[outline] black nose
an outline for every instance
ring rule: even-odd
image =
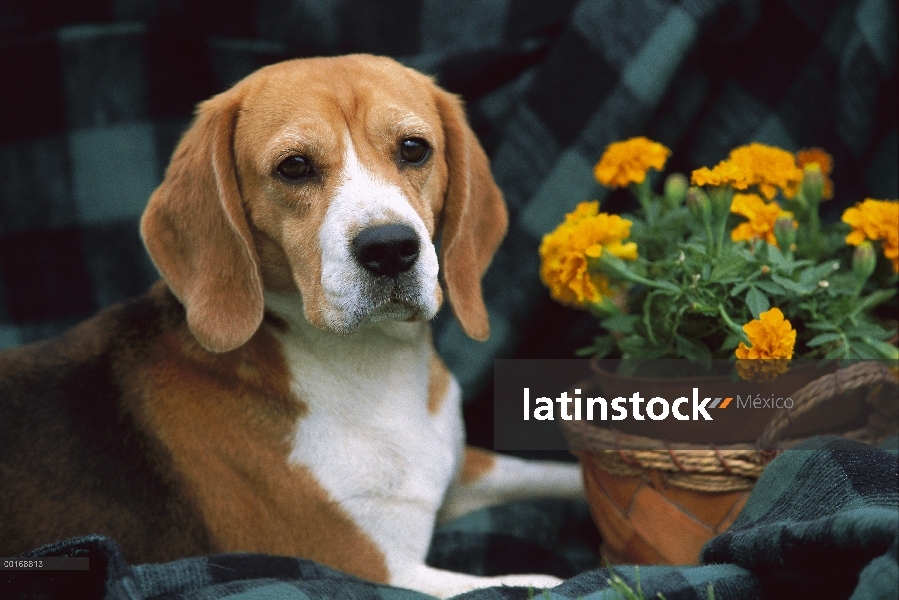
[[[419,245],[418,238],[414,230],[409,226],[400,224],[392,224],[365,229],[356,236],[352,243],[352,247],[355,258],[365,269],[376,275],[382,275],[395,276],[410,269],[417,259],[419,252]]]

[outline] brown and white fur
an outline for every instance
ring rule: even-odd
[[[559,581],[543,574],[483,578],[434,569],[423,564],[435,522],[513,498],[543,495],[581,497],[581,478],[575,466],[518,460],[465,446],[458,385],[434,351],[429,325],[446,295],[466,334],[481,341],[489,335],[488,317],[481,295],[481,279],[506,230],[507,215],[484,153],[467,124],[460,101],[422,75],[385,58],[358,55],[290,61],[264,68],[200,106],[142,220],[142,236],[163,279],[144,297],[111,308],[59,338],[0,353],[0,555],[12,555],[61,538],[94,532],[111,536],[134,563],[221,552],[250,551],[309,558],[369,580],[412,588],[443,597],[479,587],[499,584],[549,586]],[[398,272],[370,270],[357,250],[365,231],[398,224],[417,248]],[[300,156],[312,170],[291,181],[278,166]],[[400,146],[409,139],[428,148],[424,161],[405,160]],[[441,237],[439,268],[435,240]]]

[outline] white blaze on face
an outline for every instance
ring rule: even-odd
[[[347,134],[345,143],[346,151],[339,185],[327,211],[319,235],[322,257],[321,279],[326,303],[323,312],[328,327],[337,333],[351,333],[363,324],[387,319],[404,320],[412,317],[425,320],[433,318],[439,307],[437,296],[438,263],[435,249],[422,219],[398,187],[378,179],[359,159],[351,140]],[[390,224],[402,224],[411,227],[419,238],[419,256],[410,270],[393,277],[377,277],[362,267],[353,256],[352,245],[354,237],[367,228]]]

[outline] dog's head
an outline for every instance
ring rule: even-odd
[[[196,119],[176,149],[164,181],[154,193],[143,216],[141,231],[150,255],[173,292],[185,306],[189,327],[198,340],[211,351],[227,351],[242,345],[257,331],[264,314],[263,289],[301,294],[305,318],[316,327],[349,335],[364,324],[384,319],[427,320],[435,315],[442,300],[434,241],[440,236],[442,273],[448,299],[463,329],[474,339],[486,339],[490,330],[479,283],[506,230],[507,217],[502,197],[490,173],[488,160],[467,123],[460,100],[437,87],[430,79],[387,58],[358,55],[290,61],[263,68],[229,90],[201,104]]]

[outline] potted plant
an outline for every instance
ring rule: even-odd
[[[600,211],[599,202],[581,202],[555,230],[544,236],[540,249],[542,279],[556,301],[590,311],[597,317],[600,332],[581,356],[624,358],[615,374],[594,362],[602,386],[614,386],[616,378],[664,374],[665,359],[677,359],[677,370],[709,375],[714,359],[729,359],[742,379],[760,384],[789,374],[798,359],[870,359],[895,361],[899,356],[895,343],[895,299],[899,264],[899,202],[867,199],[846,210],[839,223],[821,224],[819,206],[834,197],[831,156],[819,148],[795,153],[756,143],[736,148],[717,165],[667,177],[661,194],[651,189],[649,171],[662,171],[671,150],[656,142],[640,137],[610,144],[593,171],[602,185],[629,189],[637,199],[638,210],[621,216]],[[606,558],[631,562],[694,562],[702,543],[731,523],[775,448],[760,448],[754,443],[691,451],[663,439],[628,438],[634,449],[625,453],[620,430],[612,433],[588,424],[564,422],[570,440],[576,437],[594,514],[604,536]],[[794,415],[846,388],[829,382],[794,408]],[[671,524],[675,531],[665,533],[656,523],[635,523],[634,509]],[[833,373],[806,371],[795,390]],[[775,441],[790,414],[762,436]],[[881,368],[875,375],[893,384],[896,375]],[[582,446],[588,437],[599,445],[589,452]],[[760,423],[752,439],[763,434],[765,423]]]

